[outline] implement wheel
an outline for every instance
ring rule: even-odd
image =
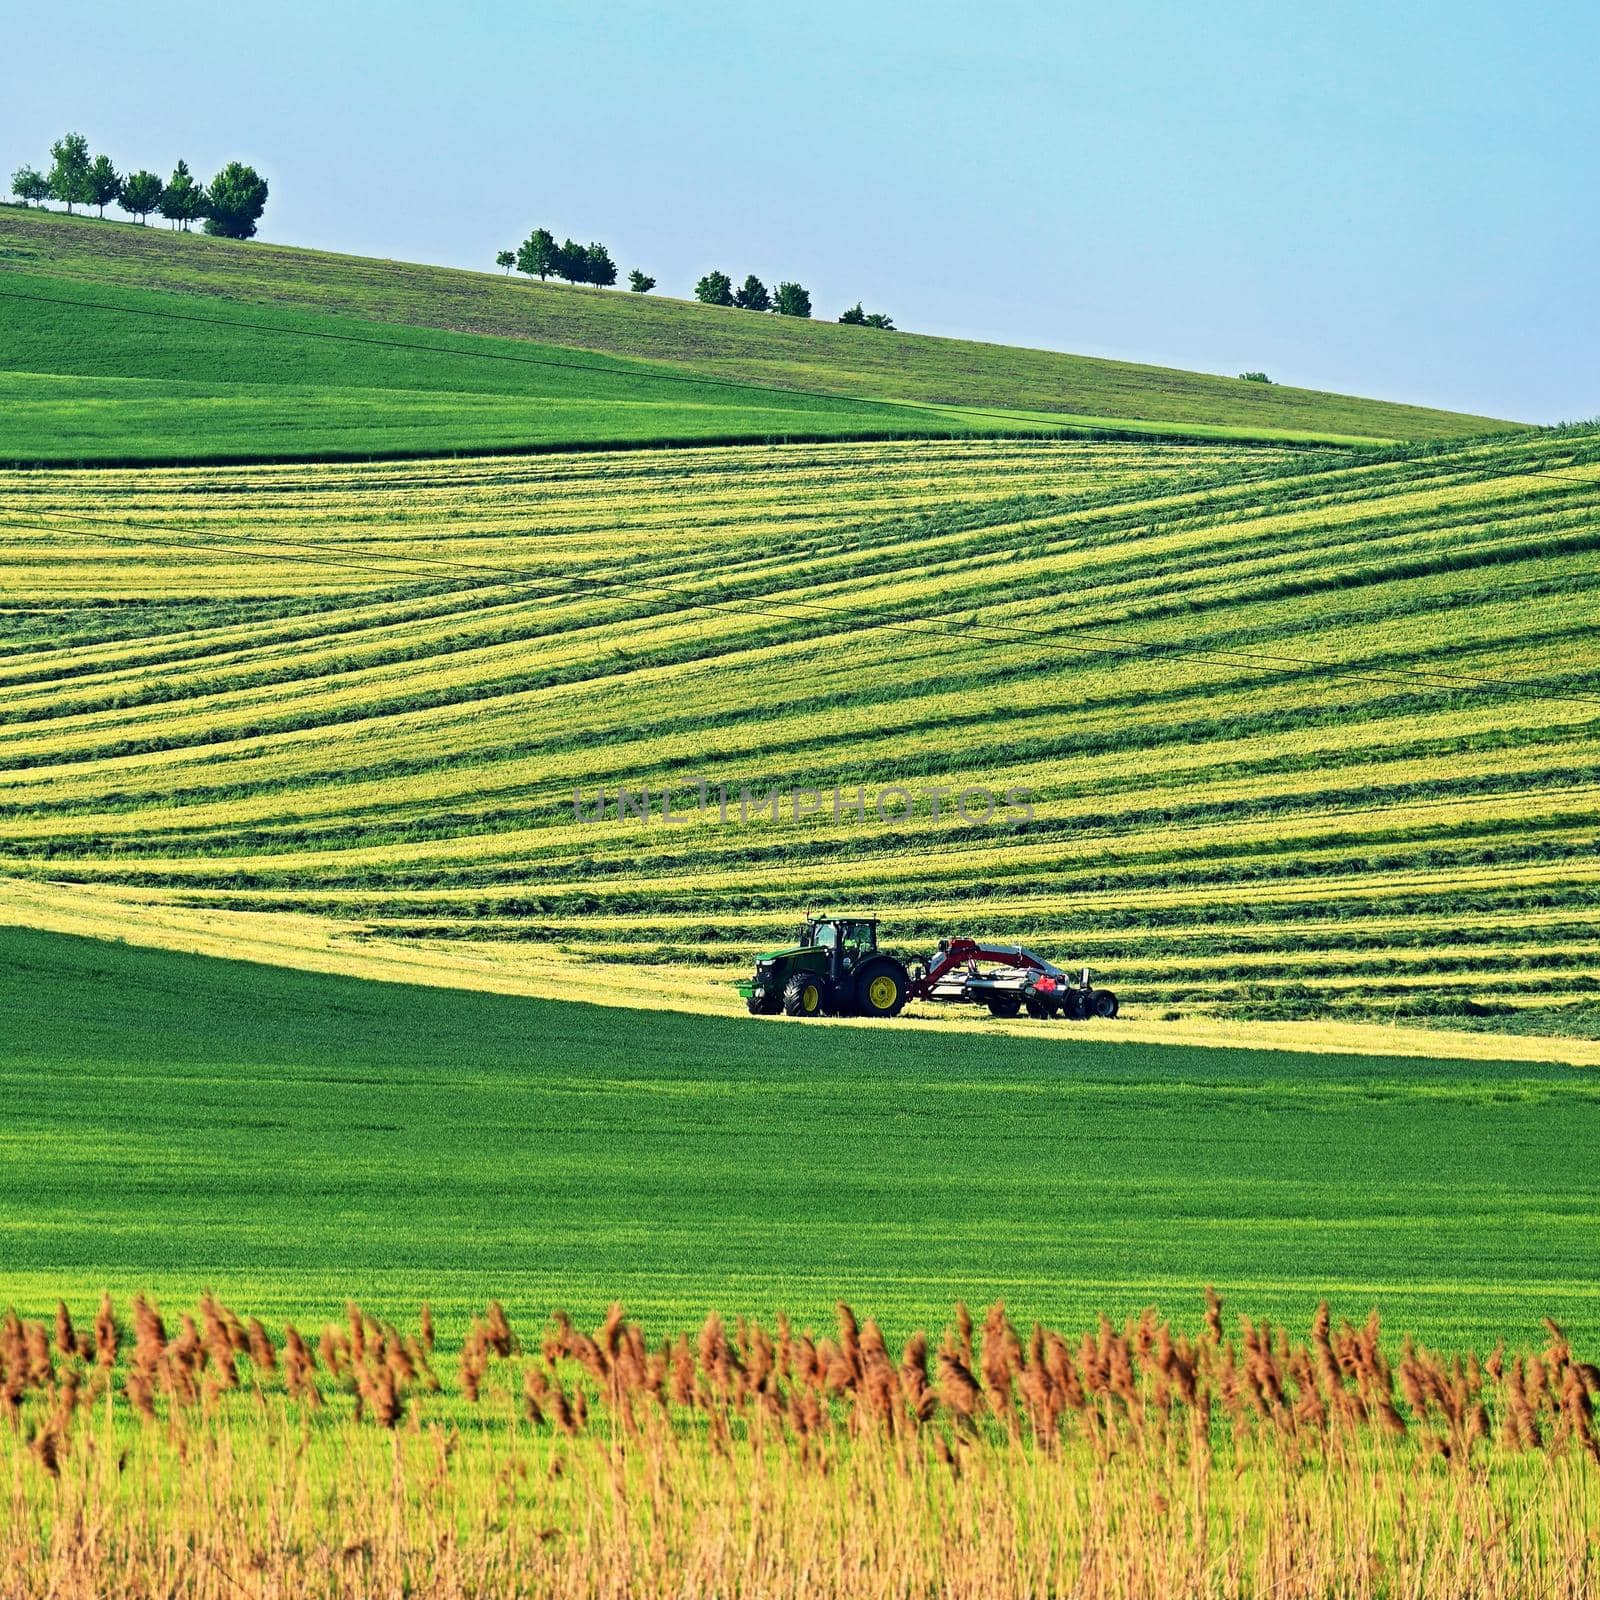
[[[1017,1016],[1021,1008],[1021,1000],[1014,996],[996,996],[985,1001],[992,1017],[1009,1018]]]
[[[1114,1019],[1118,1014],[1118,999],[1112,991],[1093,991],[1090,997],[1090,1003],[1093,1015],[1105,1019]]]
[[[867,961],[855,975],[855,1003],[858,1014],[865,1017],[892,1017],[897,1015],[906,1003],[908,983],[905,969],[894,959],[881,957]]]
[[[1037,1020],[1049,1020],[1055,1018],[1058,1014],[1055,1006],[1039,1000],[1030,1000],[1025,1003],[1028,1016]]]
[[[823,1008],[823,992],[820,980],[813,975],[801,973],[792,977],[786,985],[782,999],[782,1006],[785,1013],[792,1017],[813,1017],[819,1015]]]

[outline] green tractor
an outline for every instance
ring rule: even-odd
[[[737,987],[752,1014],[774,1014],[781,1011],[793,1017],[811,1017],[824,1014],[873,1017],[895,1017],[905,1005],[911,985],[906,967],[894,957],[878,949],[876,918],[808,917],[796,934],[794,946],[760,955],[752,978],[742,980]]]

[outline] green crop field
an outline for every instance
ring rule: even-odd
[[[685,302],[251,243],[247,244],[0,206],[0,460],[273,457],[487,449],[560,438],[570,443],[706,437],[801,437],[1043,429],[1059,424],[1290,439],[1421,439],[1456,437],[1505,426],[1490,419],[1157,367],[725,310]],[[161,310],[135,290],[181,295],[190,314],[349,332],[399,324],[412,342],[430,328],[460,359],[381,351],[210,331],[5,298],[24,291]],[[457,335],[492,335],[585,354],[605,371],[566,373],[465,357],[475,342]],[[662,383],[660,371],[759,386],[756,394]],[[164,387],[120,390],[108,380],[135,379]],[[222,370],[197,379],[187,357]],[[828,395],[865,403],[861,411],[820,398]],[[331,396],[330,377],[352,392]]]
[[[699,376],[682,369],[516,340],[468,336],[250,304],[222,306],[183,295],[120,289],[13,273],[0,282],[0,459],[21,462],[243,461],[411,456],[449,451],[538,450],[557,446],[1049,431],[1050,420],[871,403]]]
[[[0,1085],[9,1108],[0,1137],[0,1299],[41,1315],[64,1293],[82,1310],[107,1286],[123,1298],[140,1286],[186,1302],[204,1285],[262,1315],[322,1318],[353,1294],[379,1314],[409,1319],[425,1294],[453,1324],[497,1294],[516,1320],[539,1322],[553,1303],[594,1321],[613,1296],[655,1324],[693,1324],[709,1305],[827,1322],[840,1294],[872,1310],[894,1334],[947,1319],[952,1300],[1005,1298],[1018,1321],[1134,1311],[1150,1300],[1193,1323],[1206,1281],[1249,1310],[1306,1325],[1321,1294],[1358,1321],[1370,1306],[1428,1339],[1533,1339],[1546,1312],[1592,1347],[1600,1311],[1592,1245],[1600,1209],[1600,1085],[1583,1069],[1008,1039],[975,1056],[965,1039],[911,1028],[787,1027],[393,986],[0,929]]]
[[[890,942],[922,954],[942,932],[1020,939],[1063,962],[1090,961],[1138,1014],[1424,1021],[1594,1036],[1600,980],[1597,843],[1600,437],[1574,430],[1364,455],[1233,445],[969,440],[735,448],[366,465],[0,475],[0,870],[224,912],[303,912],[368,934],[512,962],[535,944],[608,964],[679,963],[687,985],[733,975],[809,906],[877,910]],[[1002,805],[989,820],[933,809],[928,790],[1030,790],[1032,818]],[[832,814],[858,787],[912,789],[916,810]],[[655,792],[652,820],[616,819],[619,788]],[[711,802],[682,827],[659,820],[663,787],[680,814],[705,780]],[[741,826],[739,795],[818,790],[821,802],[755,804]],[[604,821],[575,817],[574,794],[610,796]]]

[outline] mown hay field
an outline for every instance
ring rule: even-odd
[[[1570,430],[1363,456],[1233,445],[971,440],[831,444],[340,466],[13,473],[0,476],[0,868],[13,875],[132,890],[215,910],[304,912],[387,937],[503,954],[527,943],[614,965],[619,987],[639,960],[735,974],[810,908],[877,911],[889,942],[918,955],[952,931],[1019,940],[1063,962],[1090,962],[1136,1014],[1404,1020],[1593,1035],[1597,1022],[1596,860],[1600,439]],[[912,791],[913,814],[832,812],[859,787]],[[1005,803],[985,822],[952,809],[952,795],[1029,791],[1032,817]],[[739,795],[776,790],[809,797],[739,820]],[[615,817],[622,787],[653,793],[651,821]],[[684,826],[660,820],[661,791],[693,813]]]

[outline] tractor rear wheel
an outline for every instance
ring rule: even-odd
[[[819,1015],[823,1008],[823,992],[820,980],[812,974],[800,973],[790,978],[783,992],[782,1005],[784,1012],[791,1017],[813,1017]]]
[[[1105,1019],[1114,1019],[1118,1014],[1118,999],[1112,991],[1094,991],[1091,997],[1092,1014]]]
[[[1009,1018],[1017,1016],[1021,1008],[1021,1002],[1016,996],[997,996],[989,999],[986,1003],[991,1015],[1000,1018]]]
[[[855,1004],[857,1013],[865,1017],[895,1017],[903,1008],[907,999],[908,979],[904,968],[893,958],[879,957],[865,963],[855,975]]]

